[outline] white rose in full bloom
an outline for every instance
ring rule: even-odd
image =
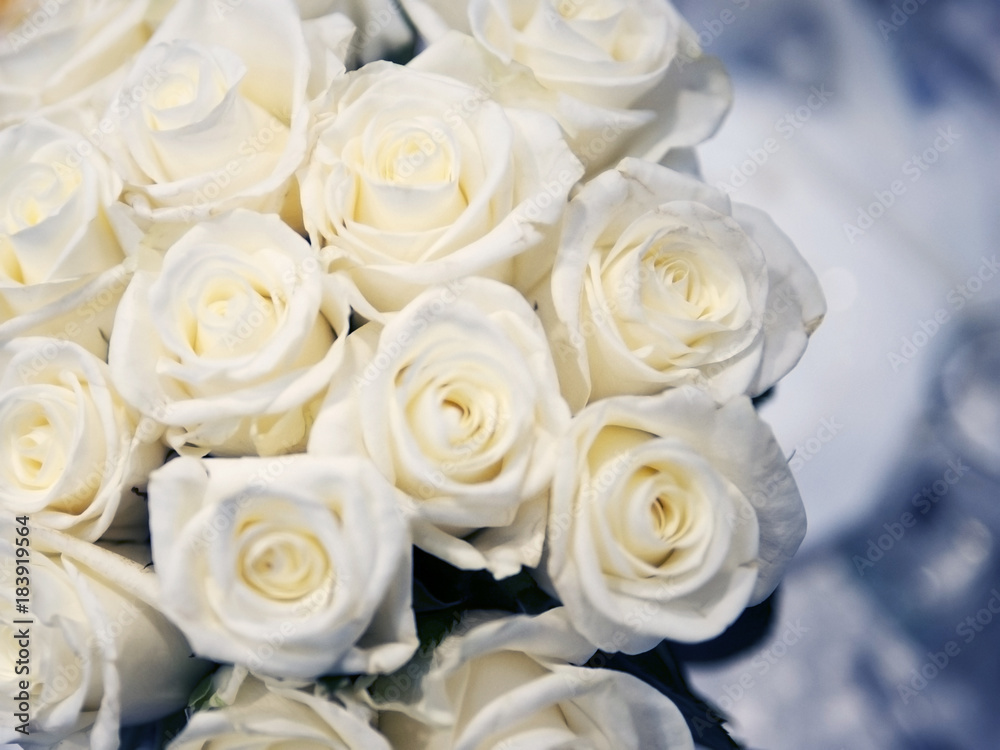
[[[658,161],[671,149],[693,147],[715,133],[731,104],[731,83],[720,60],[702,53],[695,32],[668,0],[401,0],[404,7],[424,36],[433,42],[447,39],[449,28],[474,36],[479,48],[454,36],[433,55],[439,71],[468,81],[485,73],[498,81],[501,100],[531,91],[534,105],[554,114],[568,133],[575,151],[593,174],[629,155]],[[535,90],[528,78],[535,78],[547,96]]]
[[[212,678],[217,691],[209,703],[211,709],[195,712],[183,730],[168,746],[169,750],[204,750],[251,747],[257,750],[279,750],[283,748],[307,748],[311,750],[390,750],[389,742],[372,727],[374,713],[349,695],[321,696],[315,688],[311,691],[287,687],[249,675],[241,668],[224,667]]]
[[[534,566],[540,557],[555,444],[568,425],[569,411],[558,390],[558,382],[541,324],[518,292],[498,282],[470,277],[453,286],[428,289],[381,329],[374,351],[360,357],[354,389],[332,390],[313,429],[308,451],[321,455],[366,455],[412,500],[408,507],[417,546],[462,569],[489,569],[498,579],[517,573],[522,565]],[[378,326],[370,324],[353,335],[356,350],[378,333]]]
[[[747,607],[762,602],[773,590],[805,535],[805,511],[787,463],[769,428],[760,419],[745,396],[719,407],[703,392],[691,386],[648,397],[616,397],[596,403],[577,415],[570,433],[560,445],[553,483],[545,555],[538,578],[563,601],[577,629],[602,650],[641,654],[666,638],[683,642],[707,641],[723,632]]]
[[[0,5],[0,126],[42,115],[82,131],[92,127],[108,103],[128,61],[148,40],[150,33],[145,17],[149,0],[10,0]]]
[[[502,748],[614,748],[624,750],[694,750],[693,738],[679,709],[668,698],[634,676],[615,671],[574,666],[587,660],[595,650],[574,631],[561,608],[533,617],[473,613],[437,647],[411,701],[379,705],[380,691],[392,698],[392,675],[372,687],[377,707],[381,708],[379,727],[394,747],[415,750]]]
[[[115,309],[130,275],[130,266],[113,225],[122,226],[116,201],[123,185],[104,160],[90,148],[84,157],[78,151],[82,136],[39,118],[0,131],[0,152],[5,156],[0,164],[0,342],[24,335],[49,335],[78,342],[103,358]]]
[[[323,459],[299,455],[267,459],[175,459],[153,474],[149,486],[150,525],[154,563],[163,588],[162,610],[185,632],[196,652],[211,659],[246,665],[257,672],[283,677],[313,678],[323,674],[388,672],[404,664],[418,646],[411,603],[411,541],[392,486],[367,462]]]
[[[347,294],[338,292],[335,278],[325,276],[317,254],[304,239],[275,217],[240,210],[198,224],[166,252],[160,270],[137,270],[120,304],[109,348],[109,363],[115,384],[122,396],[143,414],[167,426],[166,440],[179,452],[225,455],[272,454],[303,450],[315,412],[341,363],[344,339],[349,327]]]
[[[119,746],[119,726],[153,721],[183,708],[191,691],[209,665],[190,656],[190,648],[179,631],[141,597],[155,598],[155,576],[127,557],[72,538],[74,554],[41,553],[39,543],[57,541],[52,532],[32,527],[27,537],[16,534],[9,515],[0,520],[0,554],[3,581],[0,591],[4,635],[0,649],[0,688],[10,701],[21,693],[20,680],[28,680],[29,736],[15,731],[20,722],[10,710],[5,710],[0,721],[0,744],[17,742],[26,748],[50,748],[63,739],[86,729],[91,750],[116,750]],[[15,611],[15,582],[19,564],[27,561],[30,579],[30,627],[14,622],[25,616]],[[15,671],[22,657],[18,640],[19,628],[28,628],[29,673]],[[11,542],[28,538],[31,545],[15,547]],[[130,549],[126,552],[140,556],[149,550]],[[83,551],[86,561],[76,559],[76,551]]]
[[[487,276],[511,283],[518,282],[521,273],[538,273],[530,253],[562,217],[569,191],[582,174],[582,167],[569,149],[556,122],[543,114],[499,105],[488,93],[452,79],[386,62],[374,62],[335,81],[319,105],[309,165],[299,173],[305,225],[315,246],[324,246],[330,269],[349,273],[367,299],[379,312],[396,311],[430,285],[447,283],[469,275]]]
[[[309,113],[307,100],[310,71],[310,54],[295,4],[290,0],[234,0],[225,1],[179,0],[134,63],[105,118],[110,134],[102,143],[125,182],[123,200],[134,208],[138,217],[147,221],[187,224],[236,207],[276,213],[283,207],[293,174],[305,157]]]
[[[0,345],[0,511],[10,516],[29,514],[34,524],[60,530],[93,542],[111,529],[119,535],[146,538],[146,507],[134,490],[144,487],[148,473],[162,463],[165,450],[161,444],[148,441],[151,436],[142,434],[139,415],[121,399],[111,383],[107,364],[75,344],[48,338],[23,337]]]
[[[528,297],[537,299],[540,315],[549,331],[564,393],[574,409],[607,396],[622,394],[655,394],[666,388],[692,383],[706,389],[720,402],[744,393],[755,397],[768,389],[795,366],[826,310],[818,278],[793,245],[762,211],[741,205],[731,206],[727,196],[695,179],[647,161],[629,159],[586,184],[569,204],[551,277]]]

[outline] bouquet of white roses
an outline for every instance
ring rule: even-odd
[[[782,452],[751,403],[794,367],[825,310],[811,269],[768,217],[700,181],[692,148],[716,131],[730,104],[728,76],[667,0],[303,0],[16,0],[0,5],[0,464],[4,692],[15,708],[3,714],[0,741],[31,747],[118,747],[120,727],[174,716],[161,741],[183,750],[216,746],[367,748],[734,747],[716,714],[686,690],[668,644],[709,641],[770,595],[806,532],[803,506]]]

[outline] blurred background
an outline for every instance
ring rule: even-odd
[[[738,200],[767,209],[818,271],[830,309],[801,364],[760,408],[789,457],[808,511],[811,529],[776,600],[777,612],[766,637],[734,657],[691,664],[692,685],[730,717],[732,734],[749,748],[763,750],[993,750],[1000,746],[1000,154],[1000,2],[982,0],[678,0],[677,4],[700,35],[703,49],[723,59],[735,80],[735,106],[720,134],[700,149],[704,178]]]

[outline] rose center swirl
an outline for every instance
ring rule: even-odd
[[[649,296],[656,309],[667,311],[673,314],[682,313],[683,317],[693,320],[713,319],[719,312],[723,296],[718,285],[722,280],[698,263],[694,257],[687,253],[674,251],[669,248],[662,248],[647,255],[644,261],[650,272],[650,277],[656,280],[657,294]],[[672,305],[664,297],[672,298]]]
[[[238,570],[240,579],[250,588],[266,598],[282,601],[301,599],[320,588],[333,575],[332,566],[326,552],[316,536],[307,530],[289,527],[279,527],[259,521],[245,523],[240,530],[240,546],[238,556]]]
[[[73,436],[78,416],[73,394],[60,388],[46,388],[40,399],[30,401],[16,400],[0,405],[0,432],[3,436],[6,481],[25,490],[45,490],[58,481],[66,467],[69,447],[67,443]]]
[[[5,180],[0,188],[0,203],[2,207],[0,228],[6,235],[14,235],[26,229],[36,226],[64,206],[68,198],[82,181],[78,170],[66,168],[58,172],[47,164],[28,163],[15,173],[15,179]]]
[[[191,318],[188,329],[188,340],[193,352],[205,358],[228,358],[250,353],[258,349],[262,342],[267,341],[277,328],[281,311],[284,307],[283,299],[257,280],[234,275],[217,274],[205,279],[191,305]]]
[[[399,123],[392,126],[383,134],[378,147],[372,159],[374,171],[378,178],[388,183],[416,186],[448,183],[457,179],[458,158],[454,148],[448,139],[438,134],[445,132],[440,126],[432,130],[413,123]]]
[[[466,378],[458,378],[439,371],[436,377],[429,377],[412,391],[406,405],[406,416],[409,427],[425,457],[437,464],[442,472],[456,481],[471,482],[487,481],[495,477],[502,468],[502,456],[495,455],[494,449],[502,433],[503,414],[507,412],[503,390],[485,373],[468,372]]]
[[[618,500],[606,506],[605,515],[611,532],[625,550],[643,565],[662,570],[668,564],[672,570],[685,567],[687,558],[700,555],[712,533],[713,526],[711,504],[706,497],[704,487],[685,467],[657,461],[655,465],[644,465],[637,467],[617,493]]]

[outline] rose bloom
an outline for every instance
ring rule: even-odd
[[[214,660],[244,664],[261,673],[284,677],[313,678],[319,675],[386,672],[400,667],[418,646],[411,598],[411,541],[393,489],[371,465],[362,461],[326,460],[300,455],[268,459],[175,459],[151,476],[149,488],[150,523],[153,557],[162,586],[161,606],[168,617],[184,631],[196,652]]]
[[[699,389],[685,386],[654,397],[613,397],[580,412],[559,449],[553,482],[545,555],[537,577],[563,602],[576,628],[592,643],[604,651],[645,652],[664,639],[686,642],[706,641],[722,633],[748,607],[759,603],[771,594],[806,533],[805,511],[787,463],[769,428],[757,416],[749,399],[741,397],[720,407]]]
[[[695,179],[649,162],[626,158],[618,167],[588,182],[570,202],[550,278],[530,293],[549,332],[564,392],[573,408],[617,394],[652,394],[684,384],[698,384],[721,402],[738,394],[760,395],[793,368],[825,313],[825,302],[816,275],[791,243],[762,211],[730,202],[726,195]]]
[[[295,4],[288,0],[244,0],[228,3],[179,0],[134,62],[103,123],[110,134],[101,144],[125,181],[123,200],[133,208],[140,221],[183,225],[238,207],[268,212],[281,211],[294,173],[305,156],[309,115],[307,103],[311,67],[310,53]]]
[[[580,667],[595,651],[572,627],[562,608],[534,617],[471,613],[432,653],[424,675],[412,692],[399,698],[399,683],[391,675],[376,682],[372,689],[376,707],[381,709],[378,726],[394,746],[415,750],[499,748],[619,748],[623,750],[694,750],[693,738],[679,709],[666,697],[631,674]]]
[[[50,2],[35,0],[9,0],[0,5],[0,127],[35,116],[43,116],[83,132],[94,127],[100,114],[109,102],[129,60],[148,40],[150,31],[144,16],[150,3],[146,0],[57,0]]]
[[[659,161],[669,150],[694,146],[714,134],[731,105],[731,83],[720,60],[702,53],[695,32],[668,0],[403,0],[402,4],[426,39],[445,43],[429,50],[441,72],[466,81],[482,79],[492,80],[502,101],[520,99],[524,104],[554,114],[567,133],[574,150],[593,175],[629,155]],[[449,28],[474,37],[476,45],[456,34],[448,35]]]
[[[112,528],[116,535],[146,538],[146,510],[137,492],[144,487],[148,473],[162,463],[165,448],[154,441],[155,432],[144,430],[138,414],[124,402],[111,383],[108,365],[75,344],[47,338],[22,337],[0,346],[0,509],[9,516],[30,514],[32,524],[57,529],[93,542]]]
[[[568,425],[569,411],[559,393],[556,375],[541,324],[518,292],[496,281],[468,278],[449,288],[430,288],[383,326],[371,324],[353,334],[357,373],[353,389],[331,390],[313,430],[308,452],[320,455],[360,455],[370,457],[389,480],[411,498],[405,512],[411,515],[416,545],[462,569],[488,569],[497,577],[513,576],[522,565],[535,566],[541,553],[548,490],[556,442]],[[361,351],[370,339],[370,352]]]
[[[81,136],[44,120],[35,119],[0,131],[0,152],[5,155],[0,167],[0,342],[24,335],[51,335],[81,343],[103,359],[115,309],[131,275],[131,262],[119,241],[118,230],[126,227],[116,202],[123,185],[104,160],[90,148],[80,153]]]
[[[166,440],[179,452],[222,455],[273,454],[303,450],[324,393],[340,368],[344,340],[349,326],[348,292],[339,288],[335,279],[324,274],[316,251],[276,216],[239,211],[203,222],[188,232],[164,254],[160,270],[139,270],[122,298],[109,348],[109,363],[115,385],[124,398],[140,412],[167,427]]]
[[[538,263],[530,254],[562,216],[568,193],[583,172],[553,119],[539,113],[500,106],[487,92],[426,70],[420,71],[386,62],[374,62],[335,81],[319,107],[308,166],[299,173],[304,221],[315,246],[324,247],[330,270],[349,273],[371,305],[379,312],[396,311],[427,287],[475,274],[521,285],[523,274],[535,274]]]
[[[314,686],[312,690],[295,689],[272,680],[262,680],[239,667],[223,667],[212,678],[216,691],[208,703],[212,710],[201,710],[193,714],[182,732],[167,746],[169,750],[209,750],[219,747],[233,748],[251,747],[257,750],[280,750],[291,747],[304,750],[390,750],[389,742],[371,726],[374,717],[373,712],[349,695],[322,696]]]
[[[155,599],[155,575],[140,564],[149,549],[129,547],[123,551],[141,562],[38,527],[30,527],[30,547],[14,547],[13,540],[26,538],[16,534],[11,516],[0,518],[0,557],[3,561],[0,601],[4,626],[0,650],[0,688],[10,700],[21,693],[19,681],[27,679],[30,721],[27,736],[14,730],[21,722],[7,710],[0,731],[0,743],[20,743],[27,747],[50,747],[75,734],[73,747],[114,750],[119,747],[119,726],[155,721],[184,707],[189,694],[210,665],[190,657],[190,648],[180,633],[149,603]],[[17,564],[25,559],[14,550],[30,549],[30,627],[14,622],[26,617],[15,610]],[[17,660],[25,658],[16,635],[23,626],[29,628],[30,674],[15,672]],[[62,555],[49,548],[51,544],[66,548]]]

